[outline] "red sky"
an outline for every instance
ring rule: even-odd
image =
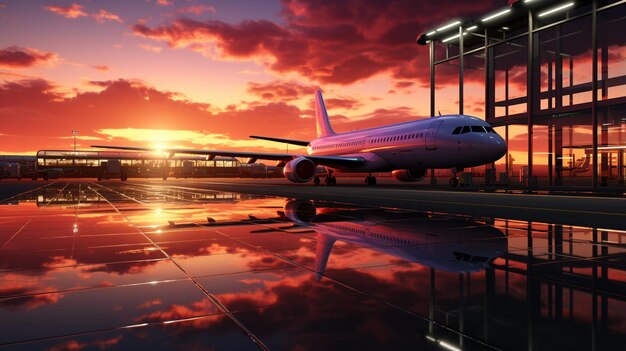
[[[0,145],[0,154],[31,153],[39,149],[67,149],[73,147],[72,130],[79,130],[78,148],[83,149],[95,144],[183,146],[190,148],[258,150],[263,147],[284,150],[283,145],[249,139],[252,134],[307,139],[314,138],[312,99],[315,88],[323,88],[332,123],[337,131],[346,131],[409,120],[429,115],[429,82],[428,49],[415,43],[416,36],[455,17],[477,16],[507,5],[505,0],[477,2],[442,0],[437,2],[412,0],[378,1],[345,0],[221,1],[180,0],[158,1],[12,1],[0,0]],[[456,113],[454,82],[441,81],[441,99],[450,103],[436,106],[443,113]]]

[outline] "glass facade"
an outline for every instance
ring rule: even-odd
[[[443,43],[441,38],[429,39],[431,54],[431,113],[434,117],[440,113],[461,113],[487,120],[508,143],[508,154],[487,168],[493,170],[501,184],[529,186],[543,186],[624,187],[626,168],[624,162],[626,146],[626,37],[622,34],[626,26],[626,1],[579,1],[565,10],[549,15],[544,14],[551,8],[526,6],[522,1],[512,4],[511,18],[504,18],[493,25],[479,21],[460,24],[467,34]],[[477,176],[485,173],[485,166],[469,170]],[[458,98],[450,102],[449,95],[454,92]]]

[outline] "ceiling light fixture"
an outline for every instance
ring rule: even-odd
[[[574,4],[574,2],[570,2],[568,3],[554,8],[538,14],[538,17],[543,17],[554,13],[568,8],[573,6]]]
[[[441,27],[437,29],[436,28],[436,32],[439,32],[447,29],[460,24],[461,22],[457,20],[457,21],[454,22]]]
[[[506,9],[494,14],[487,17],[481,20],[482,22],[486,22],[494,19],[501,16],[506,14],[510,12],[511,11],[510,7],[509,9]]]

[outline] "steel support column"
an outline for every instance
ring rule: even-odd
[[[463,26],[459,26],[459,114],[463,116],[464,104],[464,78],[463,80],[464,72],[464,56],[463,58],[464,49]]]
[[[535,92],[534,87],[534,75],[530,73],[535,69],[534,50],[534,41],[533,32],[534,26],[533,11],[529,9],[528,16],[528,41],[527,64],[527,111],[528,149],[527,166],[526,185],[527,187],[531,185],[531,179],[533,175],[533,125],[532,116],[534,108],[534,96]]]
[[[431,40],[429,44],[430,71],[430,113],[431,117],[435,117],[435,75],[434,58],[435,60],[434,49],[435,51],[434,41]],[[436,183],[435,174],[435,169],[431,169],[431,178],[430,180],[432,186]]]
[[[593,0],[592,5],[592,84],[592,150],[593,154],[592,177],[592,187],[597,189],[598,183],[598,119],[597,102],[598,76],[597,71],[598,67],[597,42],[597,1]]]
[[[431,40],[429,43],[429,48],[430,70],[430,113],[431,117],[435,117],[435,82],[434,59],[434,41]]]

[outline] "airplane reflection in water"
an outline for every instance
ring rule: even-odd
[[[427,217],[419,217],[414,213],[381,209],[364,209],[360,210],[325,208],[318,214],[314,203],[296,200],[287,202],[285,206],[285,216],[301,226],[306,226],[315,230],[318,234],[316,253],[316,270],[319,274],[324,272],[334,243],[338,240],[373,249],[377,251],[434,268],[452,272],[471,272],[483,270],[496,258],[507,252],[507,239],[500,230],[489,225],[463,219]]]
[[[295,233],[308,233],[312,228],[317,234],[317,244],[315,256],[315,271],[320,274],[324,273],[334,244],[337,240],[368,248],[412,262],[451,272],[475,272],[487,268],[493,260],[507,252],[507,238],[500,230],[492,226],[463,218],[436,217],[421,213],[383,209],[357,208],[296,200],[288,200],[278,218],[262,219],[250,216],[249,220],[233,222],[216,222],[209,217],[206,226],[228,226],[240,224],[267,224],[279,221],[289,221],[294,224],[288,227],[253,230],[252,233],[262,233],[288,231]],[[170,221],[170,227],[182,228],[193,224],[176,224]]]

